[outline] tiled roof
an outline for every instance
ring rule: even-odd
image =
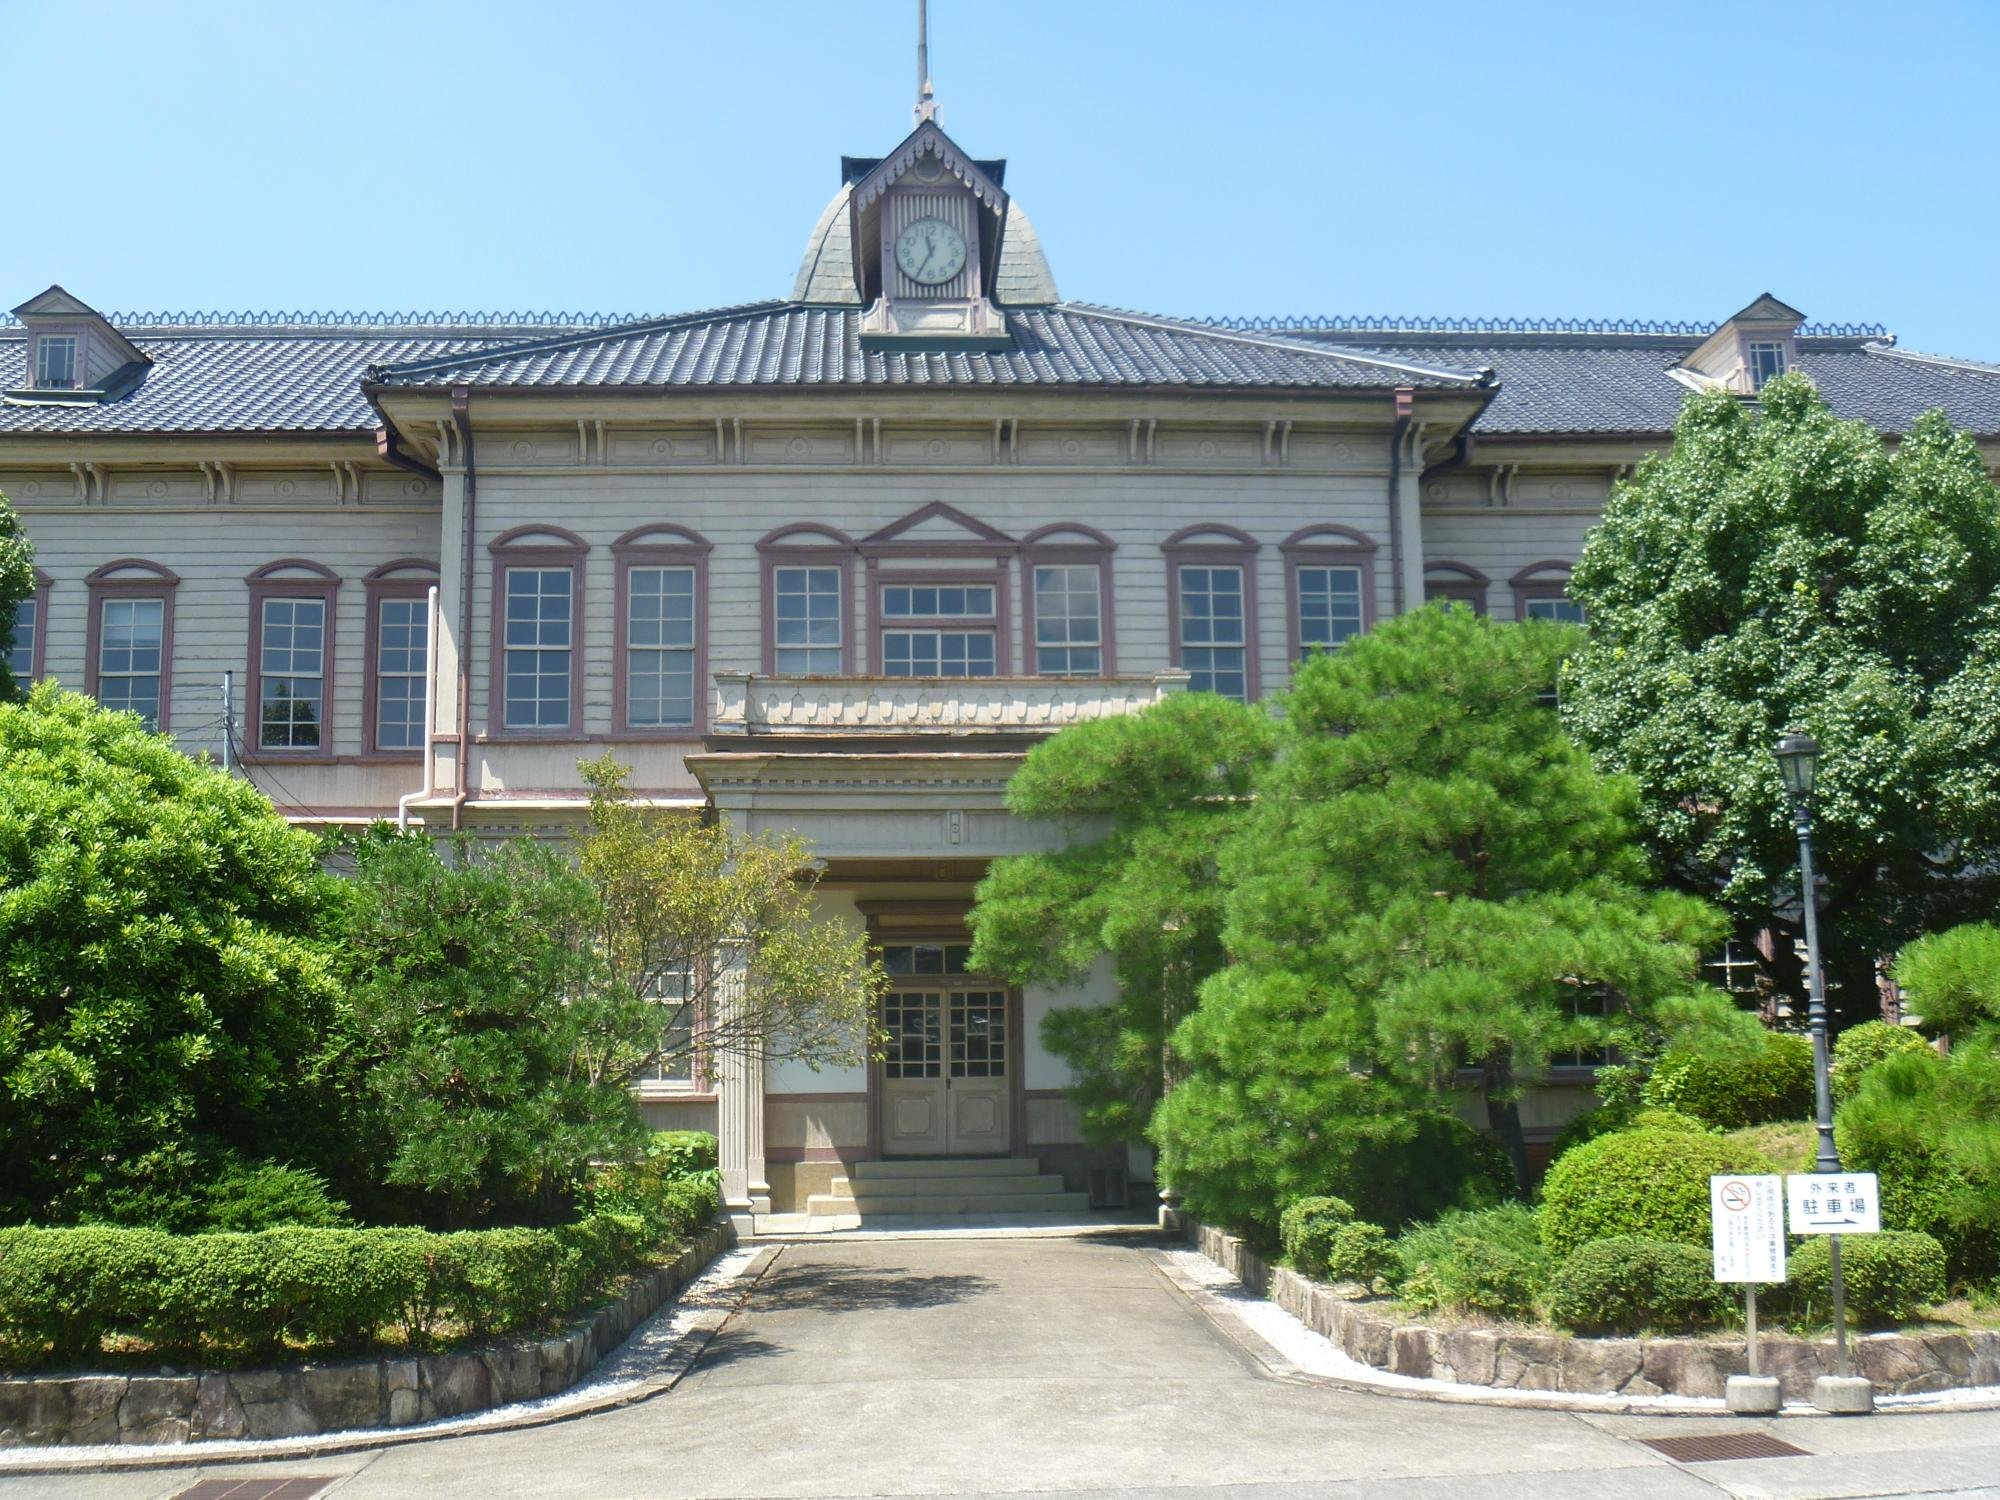
[[[1259,320],[1255,328],[1154,317],[1079,303],[1008,311],[1015,347],[992,353],[862,352],[856,310],[775,301],[679,317],[632,320],[569,314],[116,316],[115,324],[154,361],[134,391],[98,405],[0,405],[0,434],[368,431],[378,420],[361,387],[370,372],[395,385],[466,384],[506,388],[605,387],[1009,387],[1263,389],[1497,388],[1474,428],[1483,434],[1667,433],[1687,392],[1667,371],[1698,345],[1706,325],[1475,323],[1452,320],[1327,319]],[[1955,424],[1986,436],[2000,434],[2000,366],[1903,352],[1872,326],[1810,331],[1800,341],[1800,362],[1837,412],[1898,432],[1929,408],[1942,406]],[[24,385],[25,336],[0,327],[0,391]]]
[[[859,310],[775,301],[536,341],[467,358],[450,357],[371,369],[370,378],[390,386],[466,385],[477,388],[869,386],[981,387],[1032,386],[1230,388],[1476,388],[1486,381],[1483,371],[1432,356],[1415,361],[1075,303],[1005,312],[1014,346],[992,352],[864,351]]]
[[[1497,376],[1498,394],[1471,425],[1484,434],[1634,433],[1668,433],[1690,388],[1667,374],[1700,344],[1699,330],[1676,334],[1657,324],[1617,333],[1532,332],[1516,327],[1445,329],[1425,334],[1405,327],[1273,330],[1269,336],[1296,338],[1403,360],[1490,366]],[[1865,333],[1808,333],[1800,338],[1798,368],[1810,376],[1835,412],[1890,432],[1904,431],[1926,410],[1942,407],[1955,425],[1982,435],[2000,434],[2000,367],[1899,351],[1871,328]]]
[[[95,405],[25,405],[0,402],[0,434],[204,432],[304,432],[368,430],[379,423],[361,389],[362,371],[373,363],[467,353],[505,340],[494,337],[414,337],[404,333],[371,336],[343,331],[283,334],[190,332],[177,336],[128,335],[154,362],[130,394]],[[24,335],[0,336],[0,391],[26,385]]]

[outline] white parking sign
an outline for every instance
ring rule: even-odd
[[[1880,1208],[1876,1173],[1802,1174],[1787,1176],[1790,1229],[1793,1234],[1851,1234],[1880,1232]]]
[[[1783,1282],[1786,1276],[1786,1265],[1781,1180],[1777,1175],[1761,1176],[1718,1175],[1710,1177],[1714,1271],[1717,1282]]]

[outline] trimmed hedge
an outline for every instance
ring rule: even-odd
[[[715,1214],[714,1186],[699,1176],[670,1185],[647,1215],[597,1214],[555,1229],[504,1229],[438,1234],[416,1229],[288,1229],[187,1235],[108,1226],[0,1229],[0,1335],[11,1367],[72,1363],[96,1358],[108,1336],[134,1337],[162,1350],[257,1355],[287,1342],[315,1348],[361,1349],[390,1332],[407,1347],[433,1346],[446,1332],[476,1337],[539,1331],[553,1326],[660,1245],[684,1240]]]
[[[1673,1048],[1661,1058],[1644,1086],[1642,1098],[1648,1107],[1680,1111],[1719,1129],[1811,1117],[1815,1105],[1811,1042],[1797,1034],[1768,1032],[1756,1047],[1715,1054]]]
[[[1720,1136],[1682,1131],[1651,1129],[1620,1132],[1596,1138],[1567,1152],[1552,1165],[1544,1181],[1541,1226],[1544,1241],[1556,1256],[1567,1257],[1587,1242],[1618,1237],[1637,1237],[1707,1247],[1710,1243],[1710,1175],[1771,1171],[1771,1165],[1756,1151]]]
[[[1279,1219],[1280,1242],[1285,1259],[1303,1274],[1315,1277],[1326,1276],[1329,1257],[1337,1231],[1355,1221],[1355,1210],[1345,1199],[1329,1195],[1298,1198],[1283,1209]]]
[[[1623,1235],[1585,1244],[1566,1260],[1549,1281],[1549,1309],[1551,1320],[1580,1333],[1692,1332],[1721,1323],[1729,1316],[1732,1304],[1729,1288],[1712,1280],[1712,1254],[1691,1245]]]
[[[1842,1268],[1848,1317],[1859,1326],[1894,1326],[1914,1317],[1925,1307],[1944,1301],[1947,1295],[1945,1250],[1933,1236],[1918,1232],[1887,1232],[1842,1237]],[[1786,1306],[1801,1320],[1820,1323],[1831,1319],[1831,1251],[1826,1236],[1812,1236],[1790,1256],[1785,1294]]]
[[[1358,1282],[1365,1286],[1394,1273],[1399,1264],[1387,1231],[1380,1226],[1363,1221],[1355,1221],[1342,1226],[1335,1232],[1325,1260],[1323,1273],[1327,1280],[1338,1282]]]

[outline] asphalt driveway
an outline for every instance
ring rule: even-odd
[[[1069,1495],[1395,1497],[1448,1500],[1505,1495],[1547,1500],[1742,1495],[2000,1494],[2000,1412],[1790,1422],[1783,1434],[1813,1456],[1677,1467],[1633,1439],[1653,1433],[1728,1430],[1726,1421],[1605,1417],[1446,1405],[1349,1392],[1273,1375],[1236,1332],[1179,1293],[1130,1240],[914,1239],[786,1246],[689,1376],[674,1391],[632,1407],[527,1430],[470,1435],[318,1460],[0,1481],[0,1496],[172,1497],[204,1475],[238,1480],[277,1474],[343,1475],[338,1498],[667,1497],[965,1495],[1058,1491]]]

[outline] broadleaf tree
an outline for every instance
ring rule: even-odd
[[[1877,962],[1920,934],[1990,913],[2000,902],[2000,498],[1975,443],[1933,411],[1892,448],[1866,423],[1837,419],[1803,375],[1771,381],[1754,407],[1720,390],[1688,398],[1670,451],[1648,458],[1614,494],[1578,561],[1571,591],[1589,612],[1589,639],[1563,674],[1564,720],[1604,767],[1638,782],[1641,825],[1666,874],[1684,889],[1721,901],[1741,927],[1800,931],[1793,818],[1770,749],[1788,727],[1804,727],[1823,747],[1813,816],[1826,953],[1836,1017],[1843,1025],[1875,1014]],[[1802,993],[1789,944],[1781,944],[1780,987]]]
[[[579,846],[579,865],[602,904],[597,942],[604,957],[603,1002],[624,1008],[630,1023],[585,1061],[593,1077],[622,1084],[661,1065],[685,1070],[722,1052],[745,1051],[814,1068],[855,1064],[867,1058],[875,1042],[877,1001],[885,983],[864,934],[815,912],[818,876],[808,845],[800,838],[736,834],[723,821],[639,805],[625,790],[626,769],[608,755],[579,766],[591,790],[590,821]]]
[[[1017,818],[1050,824],[1072,840],[1059,850],[997,859],[979,888],[971,920],[974,968],[1020,983],[1074,984],[1107,955],[1119,988],[1115,1004],[1057,1007],[1044,1021],[1043,1044],[1069,1064],[1087,1138],[1104,1145],[1141,1140],[1170,1068],[1166,1037],[1193,1008],[1199,985],[1222,966],[1223,892],[1215,874],[1218,848],[1246,810],[1253,777],[1270,753],[1274,729],[1266,711],[1208,694],[1178,694],[1141,713],[1078,724],[1034,747],[1006,790],[1008,809]]]
[[[19,703],[0,703],[0,1142],[0,1220],[100,1220],[177,1226],[194,1215],[217,1160],[277,1158],[318,1166],[322,1156],[309,1125],[338,1107],[328,1096],[322,1051],[339,999],[327,930],[339,883],[321,871],[317,841],[286,823],[256,788],[178,750],[170,738],[46,682]]]

